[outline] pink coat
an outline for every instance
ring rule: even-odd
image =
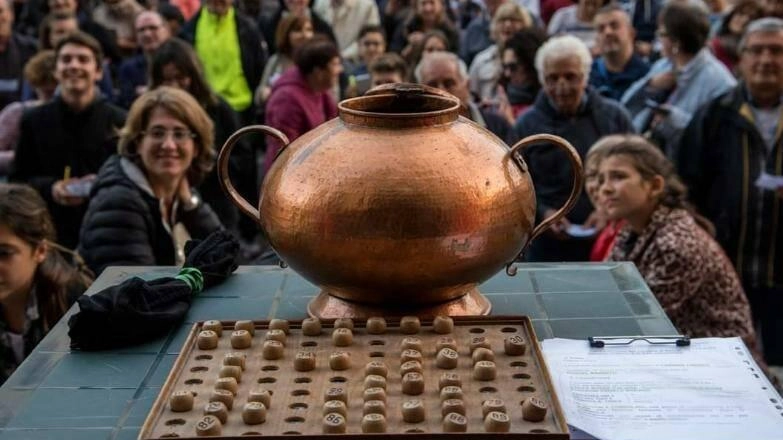
[[[321,124],[337,116],[337,106],[335,100],[329,91],[319,92],[312,90],[298,68],[294,66],[285,71],[274,84],[269,98],[266,105],[266,124],[283,132],[291,142],[303,134],[315,128]],[[268,136],[264,170],[268,170],[282,146],[276,138]]]

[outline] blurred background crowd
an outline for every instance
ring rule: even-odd
[[[511,144],[532,134],[551,133],[569,140],[585,162],[585,188],[572,212],[532,244],[526,256],[529,261],[633,261],[678,330],[693,336],[742,336],[762,365],[783,365],[783,12],[783,0],[238,0],[0,0],[0,352],[0,381],[4,381],[97,274],[109,265],[174,265],[183,262],[183,241],[224,228],[239,237],[245,264],[277,264],[277,257],[252,222],[240,216],[221,190],[215,170],[216,153],[231,134],[243,126],[262,123],[281,130],[291,141],[337,115],[337,103],[387,83],[412,82],[439,88],[460,98],[462,115]],[[542,145],[525,150],[537,196],[539,222],[561,206],[571,189],[569,162],[563,153]],[[282,145],[274,138],[247,138],[239,144],[228,166],[234,183],[247,200],[258,200],[260,183]]]

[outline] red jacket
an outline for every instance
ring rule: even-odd
[[[327,121],[337,116],[337,108],[335,100],[329,91],[321,92],[316,92],[312,90],[298,68],[294,66],[282,74],[272,87],[271,94],[266,105],[266,124],[283,132],[291,142],[300,136]],[[276,138],[267,135],[267,147],[264,167],[265,171],[269,169],[282,145]]]

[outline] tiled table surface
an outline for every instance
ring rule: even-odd
[[[193,322],[208,319],[269,319],[275,317],[297,319],[305,317],[307,303],[319,290],[290,270],[269,266],[245,266],[223,284],[199,295],[184,322],[165,337],[139,346],[104,352],[70,352],[66,315],[0,390],[0,439],[49,440],[136,439],[147,414],[175,359]],[[650,335],[671,334],[676,331],[631,263],[607,263],[589,264],[520,264],[517,276],[511,278],[501,271],[479,288],[492,302],[494,313],[528,315],[532,319],[539,339],[556,337],[583,338],[592,335]],[[95,292],[134,275],[149,279],[175,274],[177,269],[169,267],[114,267],[106,270],[89,290]]]

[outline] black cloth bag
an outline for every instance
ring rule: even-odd
[[[200,291],[199,281],[193,282],[193,276],[167,277],[147,281],[135,276],[118,285],[109,287],[91,296],[83,295],[77,299],[80,310],[68,320],[71,349],[86,350],[97,350],[110,349],[147,342],[165,334],[175,325],[180,323],[189,309],[193,296]],[[203,277],[203,288],[206,289],[221,283],[238,267],[236,262],[239,251],[239,242],[226,231],[216,231],[203,240],[191,240],[185,245],[186,260],[180,274],[190,272],[186,268],[198,269]]]

